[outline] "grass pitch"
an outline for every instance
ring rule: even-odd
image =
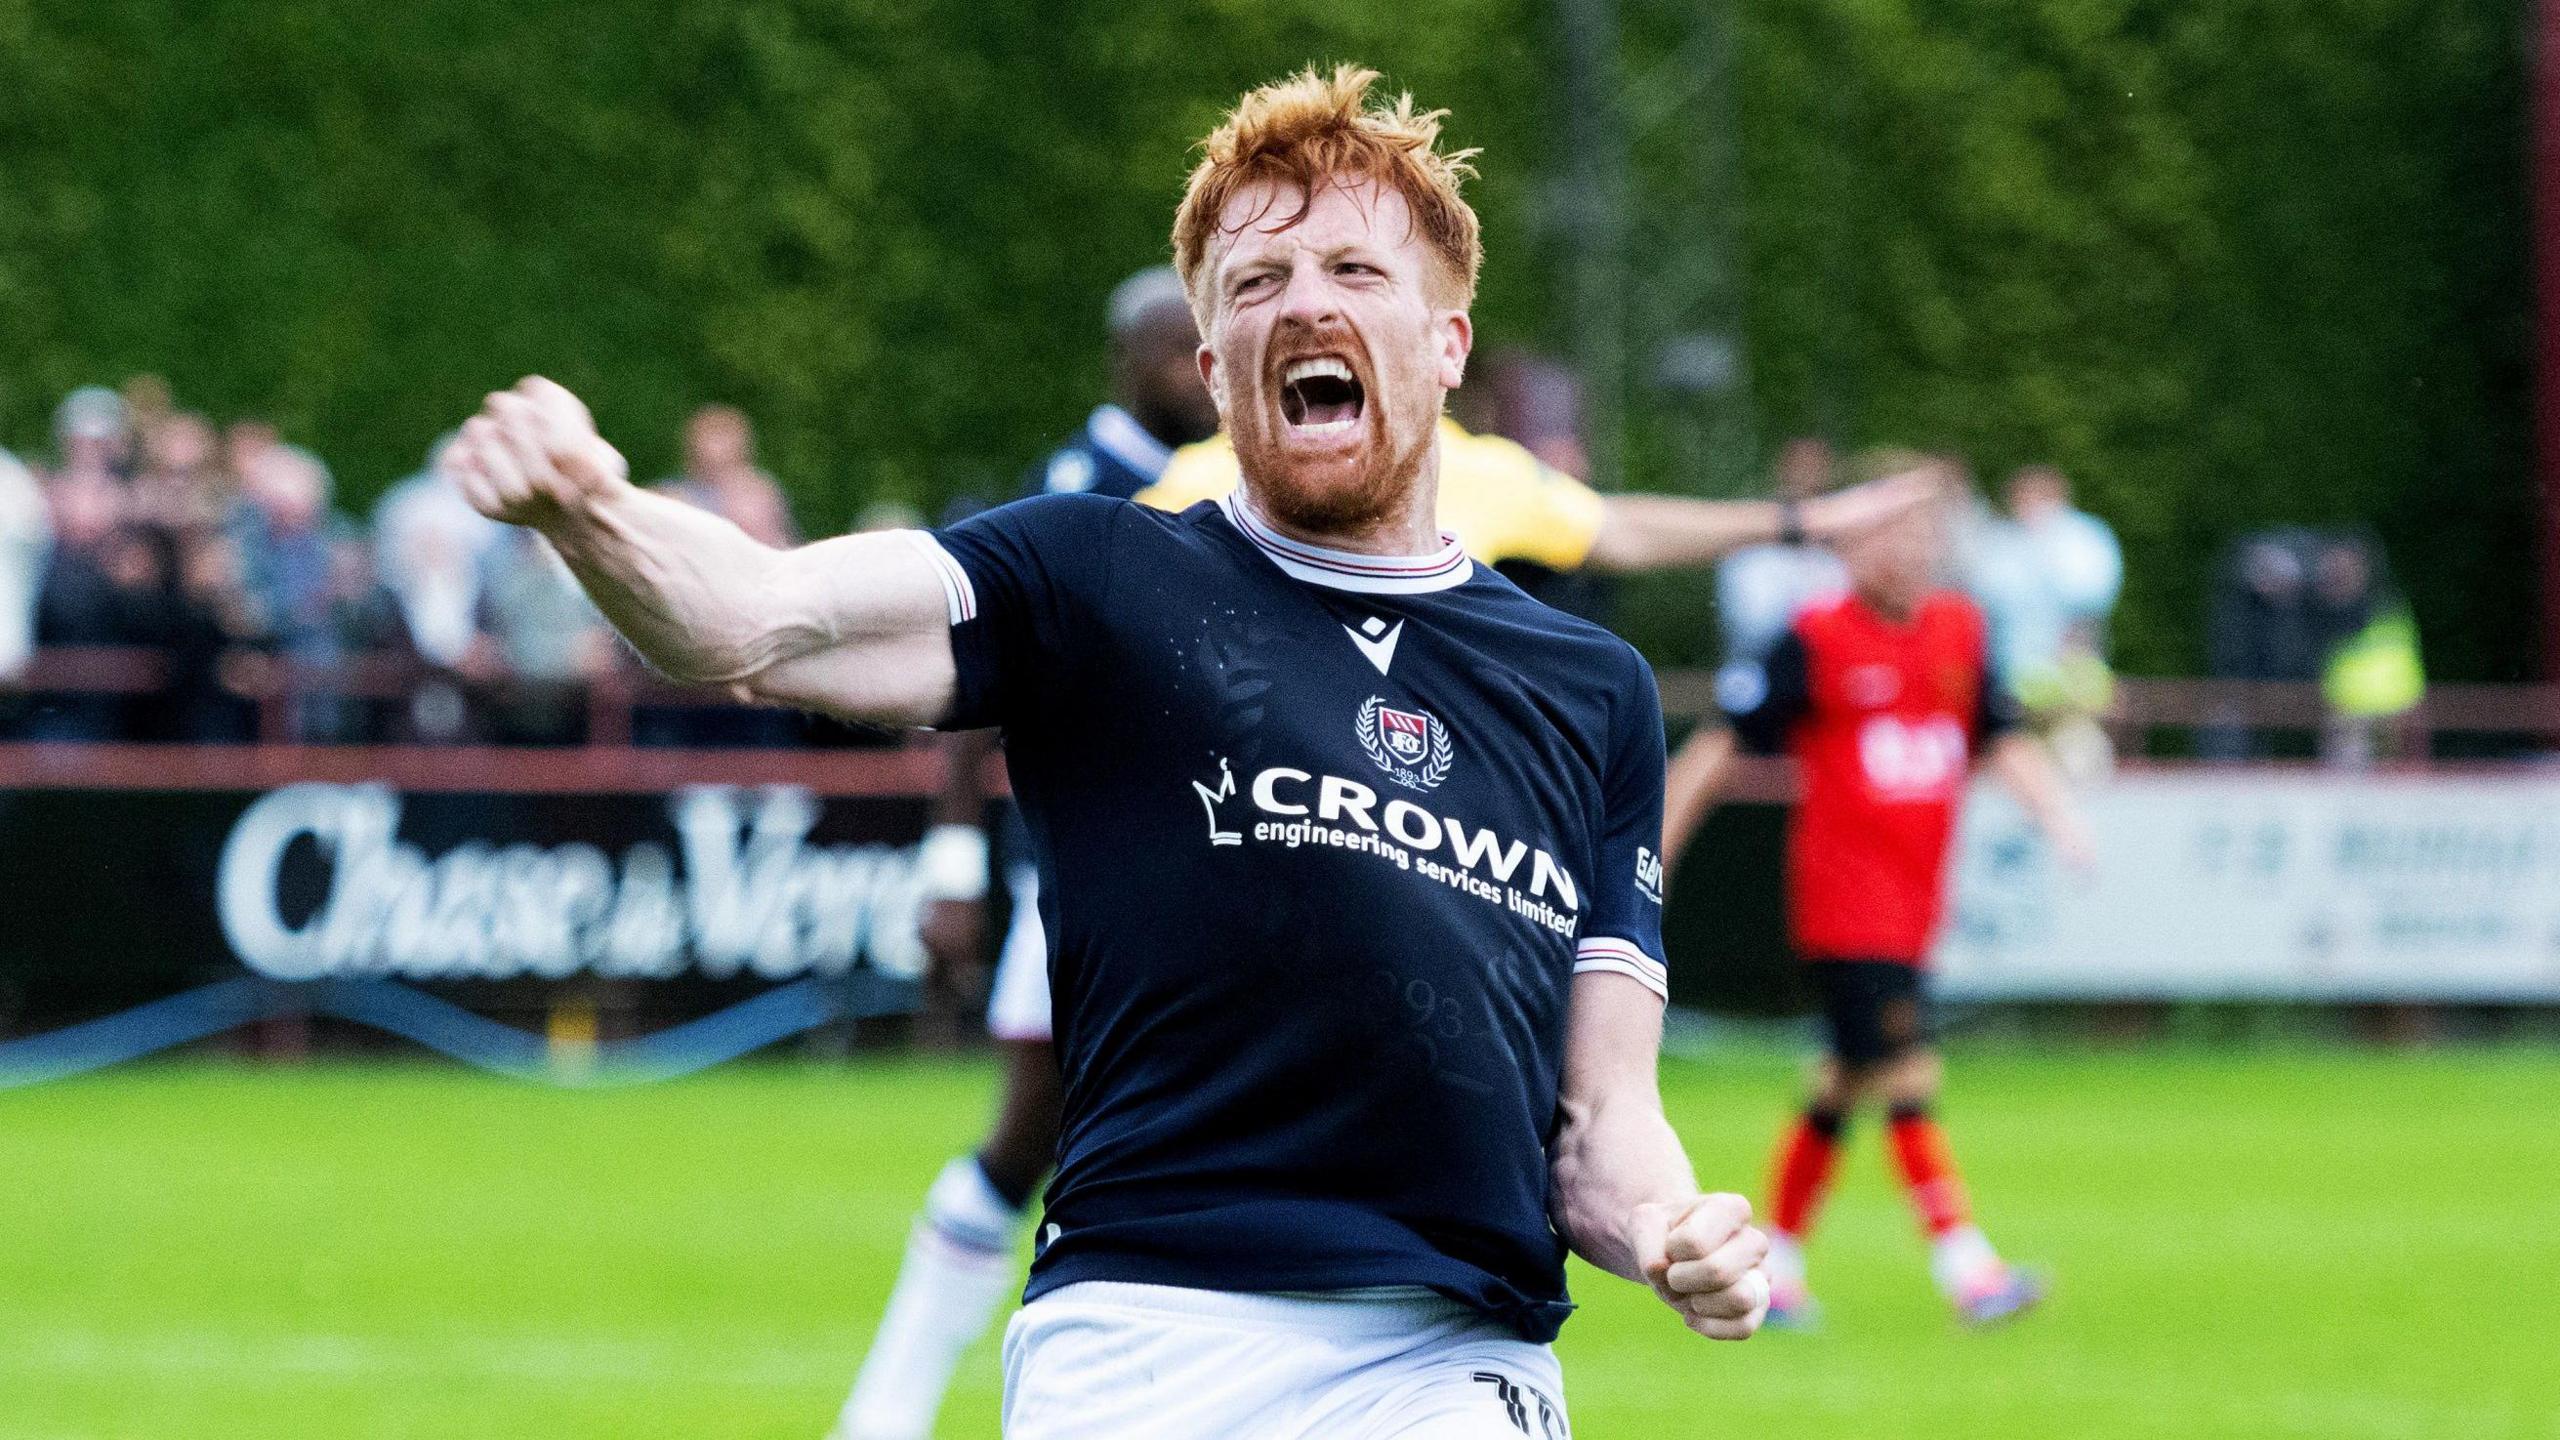
[[[639,1091],[557,1093],[433,1066],[262,1068],[186,1061],[0,1095],[0,1440],[274,1440],[278,1437],[817,1438],[829,1425],[885,1294],[914,1204],[936,1167],[975,1136],[990,1103],[990,1072],[964,1063],[767,1064]],[[1829,1330],[1715,1348],[1686,1336],[1644,1293],[1581,1269],[1562,1349],[1580,1437],[2021,1437],[2560,1437],[2560,1056],[2529,1054],[2180,1053],[1956,1054],[1946,1116],[1989,1232],[2013,1256],[2051,1264],[2059,1287],[2048,1309],[2000,1332],[1961,1333],[1928,1290],[1918,1243],[1866,1125],[1813,1251]],[[1709,1181],[1757,1190],[1766,1144],[1793,1094],[1793,1065],[1770,1055],[1668,1066],[1670,1106]],[[966,1362],[942,1434],[993,1436],[998,1384],[992,1338]]]

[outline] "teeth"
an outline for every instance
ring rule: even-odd
[[[1353,378],[1347,363],[1336,357],[1324,356],[1304,359],[1291,363],[1284,372],[1284,383],[1296,383],[1308,378],[1327,377],[1348,381]]]

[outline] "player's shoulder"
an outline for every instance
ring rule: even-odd
[[[988,509],[961,524],[986,523],[1044,535],[1080,538],[1124,538],[1132,536],[1182,533],[1197,530],[1206,517],[1219,513],[1215,504],[1194,505],[1178,512],[1135,505],[1126,499],[1095,492],[1031,494]]]
[[[972,575],[1036,576],[1056,593],[1080,595],[1102,604],[1131,577],[1149,574],[1163,576],[1221,570],[1225,560],[1213,538],[1200,533],[1204,517],[1215,514],[1215,506],[1194,507],[1199,513],[1178,515],[1147,509],[1125,499],[1094,493],[1029,495],[980,512],[933,534],[940,547]]]
[[[1550,512],[1560,492],[1591,493],[1587,484],[1552,466],[1525,445],[1507,437],[1468,431],[1445,416],[1441,423],[1441,480],[1444,488],[1471,493],[1482,502],[1511,507],[1525,516]]]
[[[1549,468],[1530,449],[1505,436],[1470,431],[1445,416],[1440,423],[1443,473],[1478,482],[1535,482],[1543,479]]]
[[[1142,505],[1169,512],[1182,512],[1204,501],[1215,501],[1234,491],[1240,479],[1239,463],[1227,436],[1222,432],[1208,439],[1177,447],[1154,482],[1134,496]]]
[[[1920,604],[1918,616],[1923,626],[1959,636],[1979,637],[1987,631],[1987,622],[1977,603],[1963,592],[1952,589],[1941,589],[1930,594]]]
[[[1049,495],[1083,495],[1093,492],[1100,473],[1100,466],[1087,436],[1081,432],[1052,449],[1031,471],[1024,488],[1026,496]]]
[[[1478,563],[1467,587],[1480,615],[1511,632],[1505,639],[1506,651],[1522,661],[1535,655],[1542,670],[1541,683],[1584,684],[1604,695],[1617,696],[1636,686],[1648,700],[1658,700],[1649,663],[1627,639],[1594,621],[1545,604],[1488,565]]]
[[[1801,642],[1811,643],[1819,642],[1856,624],[1862,606],[1853,593],[1844,592],[1813,600],[1802,607],[1790,623],[1789,632]]]

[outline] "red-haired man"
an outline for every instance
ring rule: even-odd
[[[1367,101],[1372,74],[1347,67],[1255,90],[1208,139],[1175,226],[1176,257],[1204,337],[1198,361],[1243,467],[1237,494],[1175,515],[1090,495],[1038,495],[939,531],[857,535],[778,552],[716,518],[635,489],[579,402],[545,381],[495,396],[462,441],[465,491],[492,516],[541,528],[642,655],[677,677],[872,722],[1004,729],[1009,769],[1037,857],[1063,1087],[1061,1146],[1026,1300],[1006,1336],[1005,1432],[1019,1440],[1227,1436],[1467,1440],[1565,1433],[1553,1337],[1566,1315],[1565,1251],[1651,1289],[1695,1332],[1735,1340],[1755,1331],[1767,1302],[1763,1239],[1739,1196],[1702,1193],[1662,1110],[1654,1073],[1666,984],[1659,937],[1662,726],[1650,671],[1623,640],[1538,604],[1472,560],[1434,521],[1439,413],[1469,357],[1478,232],[1432,114]]]

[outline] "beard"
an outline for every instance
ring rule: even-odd
[[[1431,415],[1421,416],[1402,437],[1386,415],[1378,414],[1378,440],[1349,460],[1327,460],[1310,464],[1291,460],[1284,451],[1272,418],[1259,407],[1250,407],[1250,422],[1232,427],[1231,435],[1241,473],[1257,507],[1269,518],[1295,531],[1315,535],[1353,535],[1369,530],[1394,517],[1409,500],[1435,433]]]

